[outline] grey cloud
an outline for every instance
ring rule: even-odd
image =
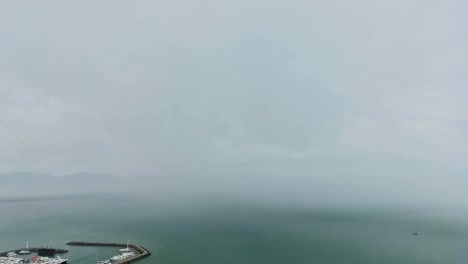
[[[461,1],[264,1],[180,1],[150,1],[15,1],[3,5],[0,12],[0,171],[35,171],[59,174],[87,171],[109,172],[121,175],[198,175],[201,185],[219,177],[229,182],[244,180],[232,174],[255,175],[257,182],[279,179],[309,185],[354,179],[358,182],[387,185],[396,190],[401,185],[393,183],[395,175],[403,173],[406,182],[416,182],[425,177],[447,178],[453,184],[465,174],[467,118],[465,103],[468,94],[465,90],[468,39],[464,29],[468,6]],[[435,180],[429,180],[423,189],[438,188]]]

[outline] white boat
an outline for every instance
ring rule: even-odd
[[[118,262],[123,260],[123,259],[122,255],[117,255],[111,258],[110,259],[111,262]]]
[[[122,253],[122,257],[125,258],[123,259],[131,257],[135,255],[133,252],[126,252]]]
[[[67,263],[68,259],[63,259],[59,256],[58,256],[54,258],[45,257],[35,256],[30,259],[29,263],[36,264],[63,264]]]
[[[17,254],[22,255],[27,255],[32,253],[29,251],[28,241],[26,241],[26,249],[24,250],[22,250]]]
[[[6,256],[8,257],[12,257],[18,255],[14,252],[8,252]]]
[[[124,253],[132,252],[131,251],[131,249],[129,247],[129,240],[127,240],[127,247],[122,249],[119,249],[119,252]]]
[[[97,264],[110,264],[112,263],[111,260],[106,260],[100,261],[99,258],[99,254],[97,251],[97,260],[96,258]]]
[[[55,259],[56,263],[60,264],[64,264],[67,263],[68,259],[63,259],[59,256],[58,255]]]

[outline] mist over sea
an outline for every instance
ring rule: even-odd
[[[84,0],[9,0],[0,5],[0,252],[21,248],[28,242],[31,247],[49,246],[68,249],[68,264],[92,264],[118,254],[117,248],[69,247],[67,241],[134,242],[148,249],[152,255],[137,264],[468,264],[468,30],[468,1],[388,0],[341,0],[319,1],[291,0],[178,0],[174,1]]]
[[[178,200],[174,197],[159,197],[140,195],[122,195],[103,193],[88,195],[66,196],[61,195],[40,199],[3,199],[0,203],[0,251],[23,247],[27,240],[31,246],[46,246],[66,248],[71,251],[61,257],[69,258],[69,264],[94,264],[98,250],[100,258],[107,258],[117,254],[117,250],[110,248],[74,247],[66,246],[66,242],[73,240],[123,242],[130,241],[146,247],[153,255],[140,263],[321,263],[464,263],[468,257],[468,230],[467,217],[454,211],[440,210],[416,210],[389,208],[332,208],[279,206],[220,199],[184,199]]]

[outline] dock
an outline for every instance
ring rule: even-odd
[[[136,255],[123,260],[118,262],[114,262],[114,264],[128,264],[133,263],[142,259],[149,257],[151,253],[143,247],[139,245],[135,244],[128,244],[128,248],[133,248],[136,253]],[[83,246],[104,247],[115,247],[126,248],[127,244],[119,243],[94,242],[93,242],[72,241],[67,243],[67,245],[74,246]]]

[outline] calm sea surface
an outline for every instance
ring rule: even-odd
[[[47,246],[65,248],[71,251],[61,257],[68,258],[70,264],[95,264],[98,250],[100,258],[107,258],[119,253],[113,248],[69,247],[64,244],[71,240],[116,242],[125,243],[127,239],[146,247],[153,255],[138,263],[240,263],[316,263],[320,264],[335,263],[466,263],[468,259],[468,225],[464,224],[464,217],[449,217],[443,212],[436,213],[389,210],[344,210],[292,209],[230,204],[208,206],[199,203],[171,204],[166,201],[133,199],[103,196],[61,197],[40,200],[0,201],[0,251],[23,247],[26,240],[33,246]]]

